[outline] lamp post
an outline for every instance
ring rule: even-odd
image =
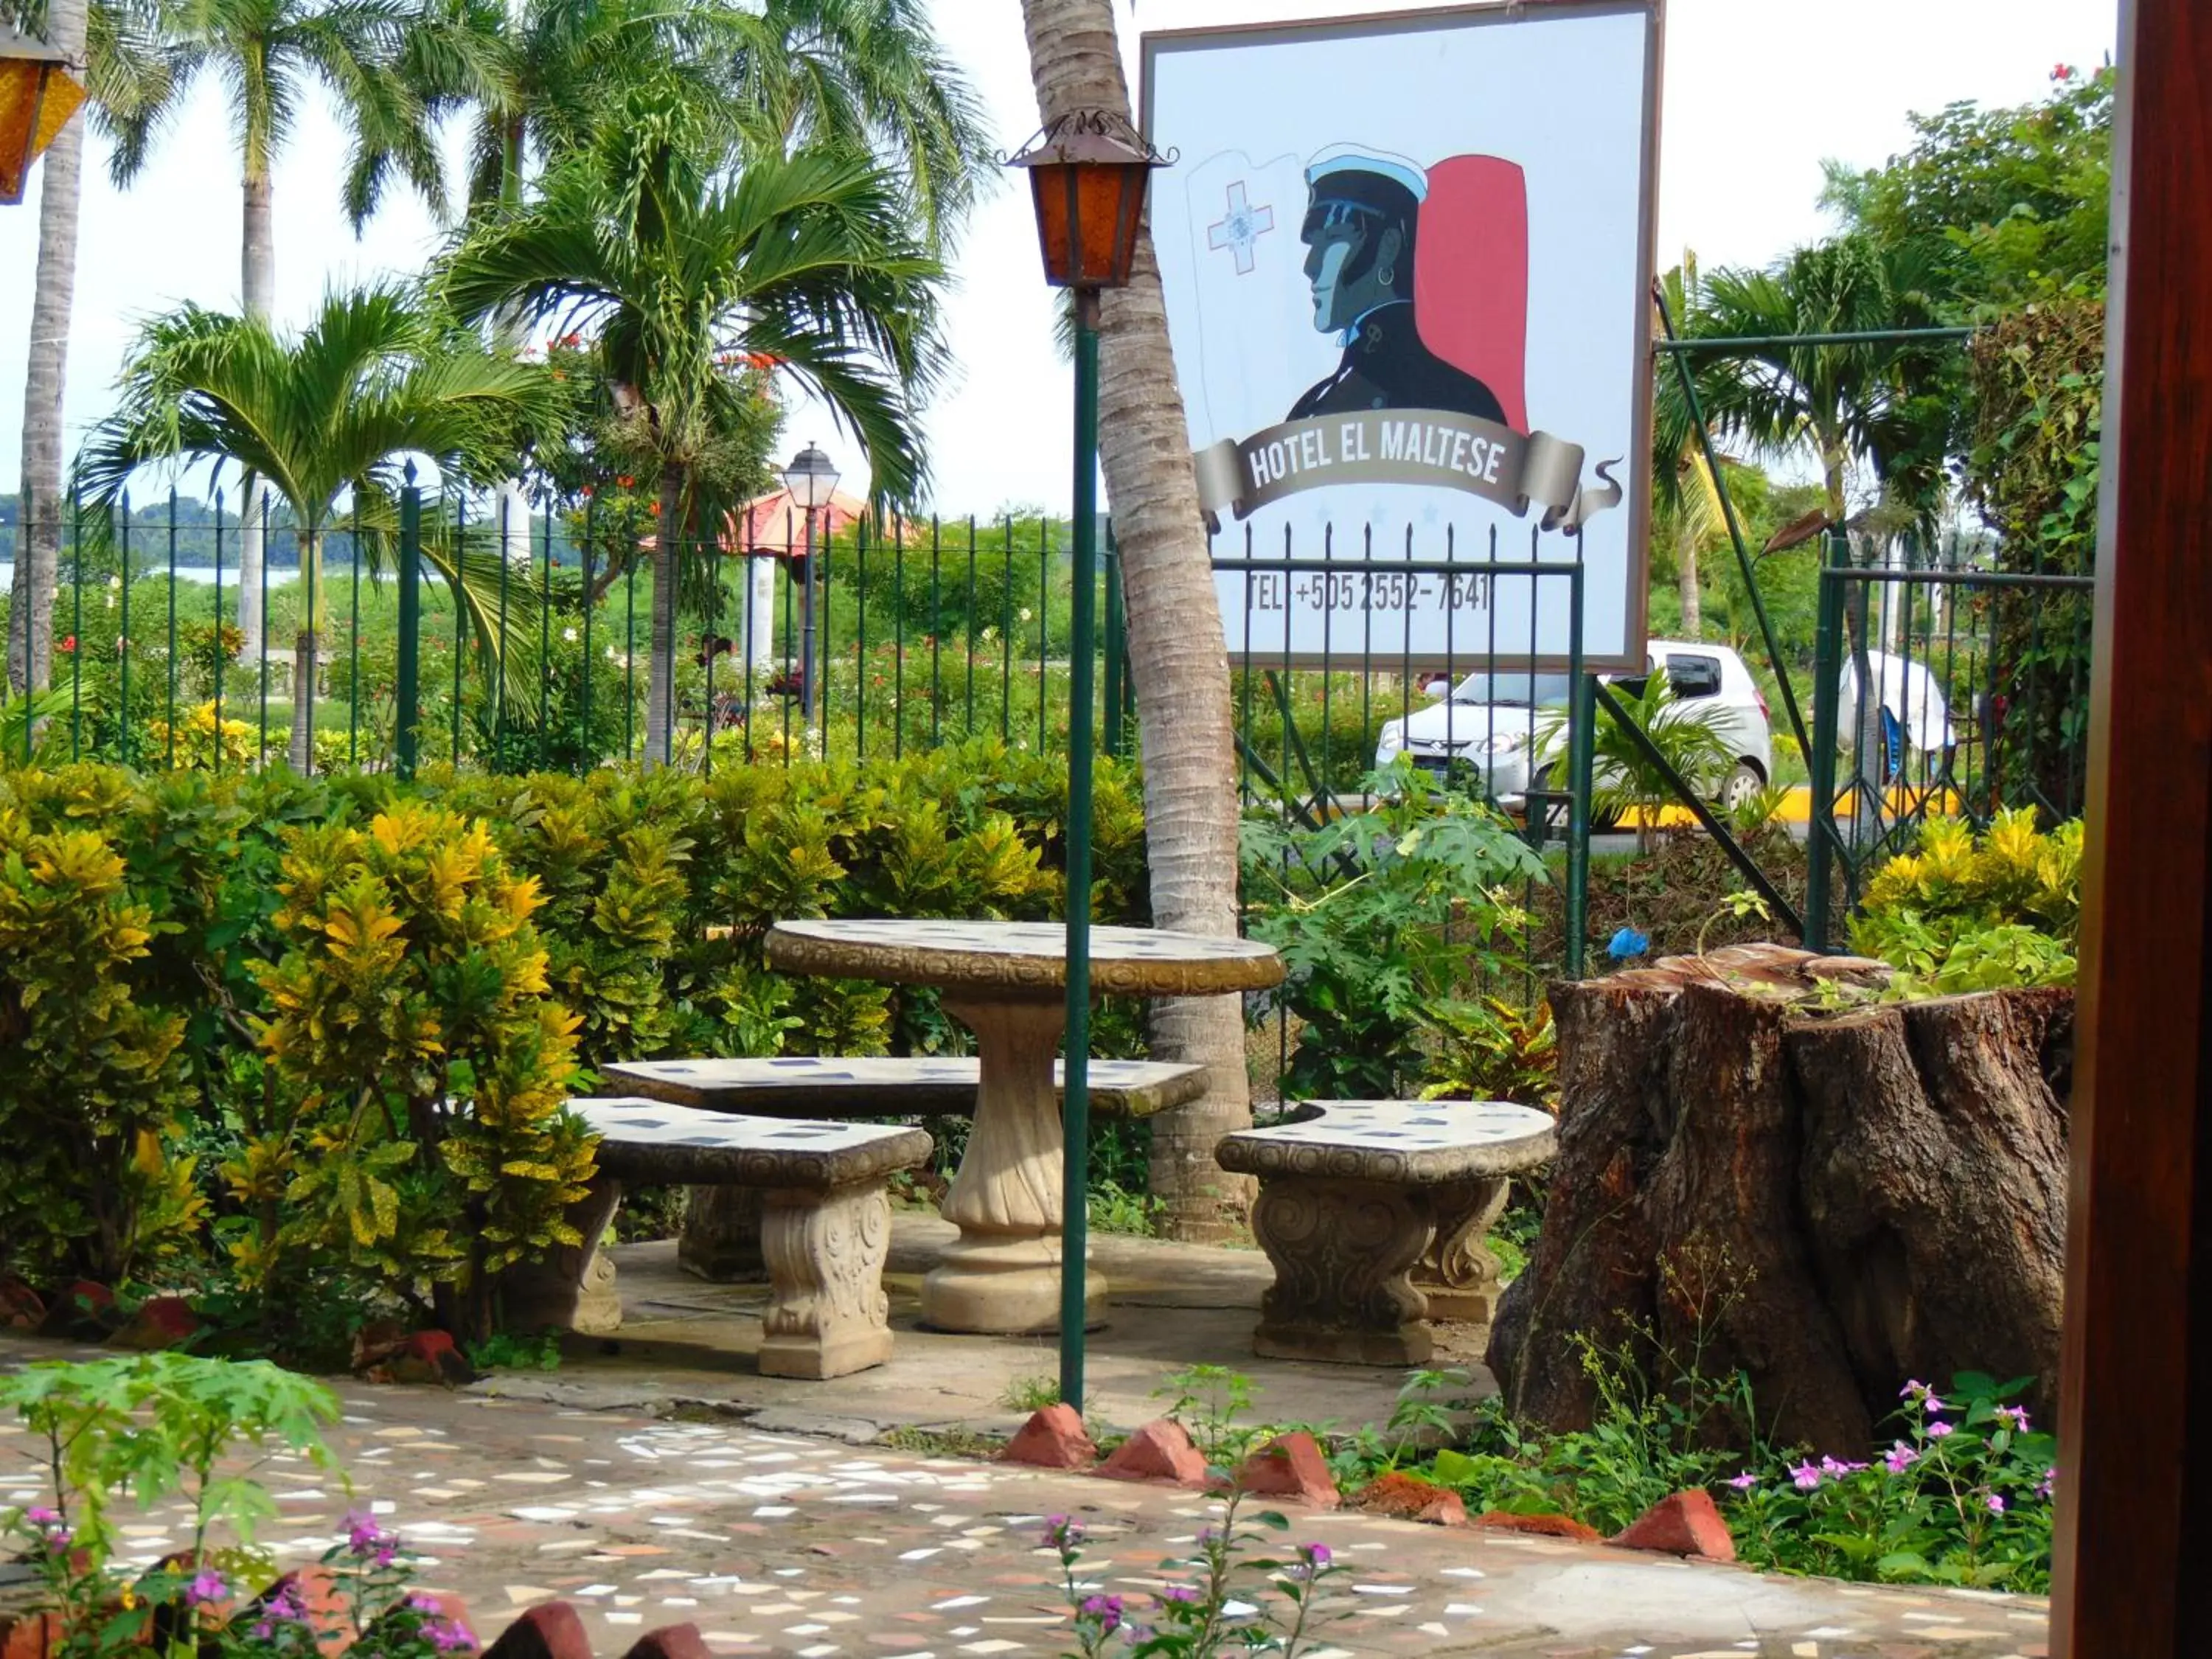
[[[1133,266],[1150,172],[1166,162],[1117,111],[1087,109],[1070,112],[1048,125],[1006,165],[1028,171],[1048,284],[1074,289],[1075,428],[1069,778],[1066,848],[1066,1019],[1060,1337],[1060,1400],[1080,1412],[1084,1396],[1088,1165],[1089,938],[1091,872],[1097,435],[1099,294],[1127,284]]]
[[[49,146],[83,100],[85,92],[62,52],[7,25],[0,23],[0,204],[21,204],[32,162]]]
[[[811,441],[788,465],[782,474],[788,496],[800,506],[805,516],[804,553],[800,566],[803,576],[800,691],[802,708],[802,729],[811,731],[816,693],[817,636],[815,588],[814,512],[831,502],[840,476],[828,454]]]

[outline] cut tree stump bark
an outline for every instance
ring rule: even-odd
[[[1749,1377],[1765,1433],[1840,1456],[1863,1455],[1910,1377],[1944,1386],[1961,1370],[2033,1379],[2023,1402],[2044,1421],[2054,1420],[2065,1217],[2065,1098],[2070,1079],[2072,997],[2068,990],[2012,990],[1826,1012],[1818,1006],[1821,980],[1876,988],[1890,971],[1881,963],[1753,945],[1551,988],[1560,1042],[1561,1123],[1543,1227],[1522,1275],[1504,1295],[1487,1356],[1510,1406],[1521,1416],[1559,1430],[1588,1426],[1598,1404],[1585,1346],[1626,1358],[1653,1388],[1678,1395],[1686,1367],[1717,1381],[1740,1369]]]

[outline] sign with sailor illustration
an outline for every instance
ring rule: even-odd
[[[1147,137],[1178,161],[1153,176],[1150,216],[1200,490],[1218,559],[1253,562],[1216,574],[1231,649],[1273,662],[1385,657],[1431,666],[1485,656],[1561,665],[1572,646],[1570,581],[1483,570],[1486,564],[1583,563],[1583,657],[1593,668],[1643,665],[1649,465],[1648,362],[1659,0],[1553,0],[1302,24],[1146,33],[1143,94]],[[1392,573],[1389,562],[1453,567]]]

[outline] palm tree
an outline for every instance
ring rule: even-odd
[[[1695,641],[1702,636],[1702,599],[1699,561],[1703,550],[1727,536],[1726,514],[1698,433],[1692,422],[1676,363],[1662,360],[1656,368],[1652,459],[1656,538],[1663,527],[1674,538],[1682,637]],[[1703,307],[1703,291],[1696,255],[1686,250],[1680,263],[1660,279],[1666,318],[1678,324]]]
[[[41,172],[40,237],[27,359],[20,502],[21,531],[15,567],[7,646],[6,680],[18,690],[50,682],[52,605],[57,588],[63,514],[63,408],[81,199],[84,119],[73,118],[46,150]],[[131,0],[91,5],[88,0],[7,0],[0,5],[0,20],[39,35],[84,70],[89,115],[108,130],[147,96],[152,58],[147,15]]]
[[[1698,382],[1708,419],[1717,432],[1772,456],[1810,450],[1819,462],[1832,523],[1847,520],[1846,471],[1853,461],[1865,461],[1891,487],[1921,493],[1942,476],[1941,440],[1930,453],[1926,420],[1911,397],[1914,372],[1925,368],[1925,343],[1888,342],[1810,346],[1767,345],[1711,359]],[[1681,331],[1691,337],[1759,337],[1875,331],[1921,325],[1935,321],[1923,289],[1923,263],[1910,251],[1889,250],[1856,233],[1798,250],[1766,270],[1722,270],[1691,289]]]
[[[564,399],[544,370],[485,352],[471,335],[441,325],[397,288],[329,295],[318,318],[296,340],[280,339],[263,319],[188,307],[148,325],[122,374],[119,407],[88,437],[77,468],[95,508],[114,500],[140,465],[231,459],[290,506],[305,581],[295,654],[290,762],[297,771],[312,769],[313,707],[325,604],[321,573],[322,542],[343,495],[351,494],[355,523],[388,520],[400,465],[411,453],[433,456],[448,479],[485,480],[511,468],[516,447],[556,425]],[[424,549],[471,611],[480,647],[514,681],[496,617],[497,575],[469,568],[459,550]]]
[[[242,167],[241,301],[245,317],[268,321],[275,283],[272,164],[294,132],[307,83],[318,82],[332,96],[353,137],[354,153],[343,188],[347,211],[357,229],[372,214],[395,167],[441,211],[446,200],[437,149],[422,104],[395,70],[410,16],[399,0],[160,0],[162,45],[158,90],[118,119],[111,171],[118,185],[128,184],[141,170],[154,139],[204,70],[223,82]],[[247,493],[241,526],[239,578],[242,593],[263,581],[260,491]],[[258,607],[244,604],[240,617],[249,654],[260,647]]]
[[[608,0],[586,7],[566,0],[428,0],[408,40],[403,71],[434,115],[469,112],[467,198],[471,216],[520,202],[527,168],[550,167],[589,148],[609,111],[653,83],[683,97],[702,122],[733,135],[748,155],[788,155],[836,145],[874,158],[894,175],[932,252],[945,253],[983,180],[995,175],[980,106],[960,72],[937,48],[926,12],[913,0],[770,0],[757,12],[707,0]],[[517,319],[495,316],[494,339],[510,350],[521,344]],[[520,489],[511,482],[501,492],[511,502]]]
[[[601,368],[659,465],[646,753],[648,766],[671,757],[675,618],[681,553],[702,516],[692,468],[709,446],[743,421],[738,400],[757,395],[736,363],[772,361],[821,398],[861,442],[871,464],[872,494],[887,503],[913,500],[925,475],[912,402],[933,380],[942,354],[932,331],[942,269],[906,230],[896,185],[883,173],[845,151],[744,158],[705,129],[684,99],[658,87],[632,94],[591,149],[555,167],[535,201],[496,213],[458,242],[440,281],[456,313],[477,322],[512,309],[531,322],[562,313],[563,328],[594,330]]]
[[[1141,236],[1132,285],[1104,295],[1102,322],[1101,452],[1121,562],[1132,678],[1139,694],[1152,915],[1161,926],[1221,935],[1237,931],[1237,804],[1228,662],[1150,231]],[[1200,1100],[1153,1119],[1150,1178],[1171,1237],[1216,1240],[1241,1229],[1248,1186],[1220,1170],[1212,1152],[1223,1134],[1250,1122],[1242,1010],[1233,998],[1212,998],[1154,1004],[1152,1046],[1157,1056],[1206,1066],[1209,1089]],[[1111,0],[1022,0],[1039,112],[1046,124],[1085,107],[1129,113]]]
[[[1925,344],[1887,341],[1818,345],[1767,345],[1714,360],[1698,381],[1708,418],[1717,430],[1775,456],[1809,448],[1819,459],[1830,524],[1840,529],[1849,522],[1845,470],[1855,460],[1871,465],[1888,503],[1905,502],[1931,519],[1942,489],[1946,416],[1914,392],[1934,379]],[[1798,250],[1766,271],[1722,270],[1711,278],[1685,331],[1707,337],[1755,337],[1876,331],[1927,325],[1936,319],[1925,288],[1930,268],[1923,250],[1885,247],[1862,232]],[[1876,773],[1880,739],[1878,699],[1864,696],[1858,714],[1856,798],[1872,809],[1853,813],[1855,839],[1878,833],[1881,811]],[[1850,648],[1860,687],[1872,686],[1863,584],[1856,584],[1847,616]]]

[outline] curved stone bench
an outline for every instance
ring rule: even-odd
[[[857,1058],[785,1056],[774,1058],[698,1059],[611,1063],[600,1069],[607,1079],[646,1097],[710,1110],[826,1119],[975,1115],[981,1065],[975,1057],[936,1056]],[[1090,1099],[1094,1115],[1146,1117],[1196,1099],[1205,1091],[1204,1068],[1188,1065],[1092,1058],[1089,1070]],[[1055,1088],[1064,1082],[1064,1062],[1054,1061]]]
[[[975,1116],[979,1091],[981,1063],[975,1056],[875,1057],[782,1056],[769,1058],[702,1058],[613,1063],[600,1068],[608,1083],[645,1097],[713,1111],[826,1120],[896,1117]],[[679,1265],[711,1282],[732,1282],[757,1275],[761,1269],[760,1194],[740,1188],[707,1189],[691,1194],[678,1243]],[[1090,1098],[1094,1115],[1144,1118],[1196,1099],[1205,1091],[1205,1069],[1192,1065],[1092,1059],[1090,1069]],[[1062,1081],[1065,1062],[1054,1061],[1055,1086]]]
[[[1420,1365],[1433,1352],[1432,1317],[1489,1323],[1499,1270],[1482,1240],[1504,1205],[1510,1177],[1542,1164],[1556,1150],[1555,1123],[1548,1114],[1508,1102],[1306,1102],[1289,1122],[1232,1133],[1218,1144],[1216,1157],[1224,1170],[1257,1176],[1261,1187],[1253,1212],[1254,1231],[1275,1269],[1276,1281],[1265,1296],[1254,1349],[1263,1357],[1383,1365]]]
[[[603,1334],[620,1327],[613,1264],[599,1247],[618,1206],[623,1185],[673,1183],[739,1188],[764,1194],[760,1238],[772,1288],[758,1368],[767,1375],[821,1379],[886,1362],[893,1346],[881,1278],[891,1233],[887,1177],[927,1164],[934,1148],[930,1136],[919,1127],[810,1121],[710,1112],[639,1097],[571,1100],[568,1108],[598,1135],[597,1170],[588,1195],[569,1212],[585,1245],[557,1252],[544,1270],[507,1282],[509,1320]]]

